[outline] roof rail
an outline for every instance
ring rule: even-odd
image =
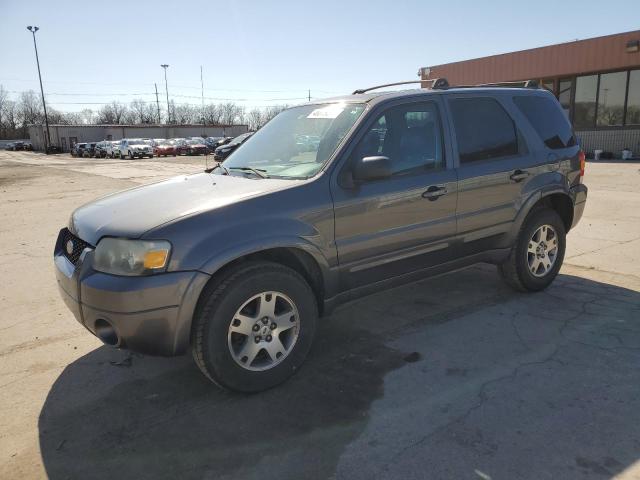
[[[354,95],[363,94],[372,90],[393,86],[412,84],[427,82],[432,82],[431,89],[444,89],[449,87],[448,81],[444,78],[436,78],[438,79],[417,80],[397,82],[386,84],[379,85],[363,89],[359,89],[355,90],[352,94]]]
[[[535,89],[539,88],[539,83],[535,80],[527,80],[523,81],[516,81],[502,82],[490,83],[471,85],[456,85],[451,88],[473,88],[496,87],[521,88],[528,88]]]

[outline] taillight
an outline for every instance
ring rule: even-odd
[[[580,177],[583,177],[585,173],[586,156],[584,152],[585,151],[580,150],[579,154],[580,170]]]

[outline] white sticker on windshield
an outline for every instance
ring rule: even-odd
[[[334,104],[313,110],[306,118],[325,119],[334,119],[344,110],[345,106],[344,104]]]

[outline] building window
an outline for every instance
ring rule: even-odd
[[[595,123],[596,101],[598,79],[598,75],[590,75],[576,78],[576,85],[573,122],[576,129],[586,129],[593,128]]]
[[[626,116],[625,125],[640,125],[640,70],[632,70],[629,75],[629,79],[627,101]]]
[[[597,126],[621,126],[623,123],[626,87],[627,71],[613,73],[601,74],[600,79],[598,93]]]
[[[518,154],[518,146],[516,128],[512,119],[498,102],[491,98],[457,98],[450,100],[450,104],[458,147],[459,159],[462,164],[477,161],[504,157]]]
[[[567,117],[570,118],[571,102],[571,98],[573,83],[573,79],[560,79],[559,84],[558,99]]]

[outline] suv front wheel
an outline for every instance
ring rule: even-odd
[[[499,272],[507,284],[520,291],[540,291],[547,287],[556,277],[561,267],[564,258],[566,243],[566,232],[564,223],[556,211],[547,208],[543,208],[530,213],[523,225],[508,259],[497,267]]]
[[[192,338],[192,352],[197,365],[208,378],[222,387],[243,392],[256,392],[270,388],[283,382],[298,370],[309,352],[315,335],[318,313],[316,299],[310,287],[303,277],[295,271],[279,264],[268,262],[251,262],[239,266],[229,272],[216,283],[209,286],[203,293],[193,319]]]

